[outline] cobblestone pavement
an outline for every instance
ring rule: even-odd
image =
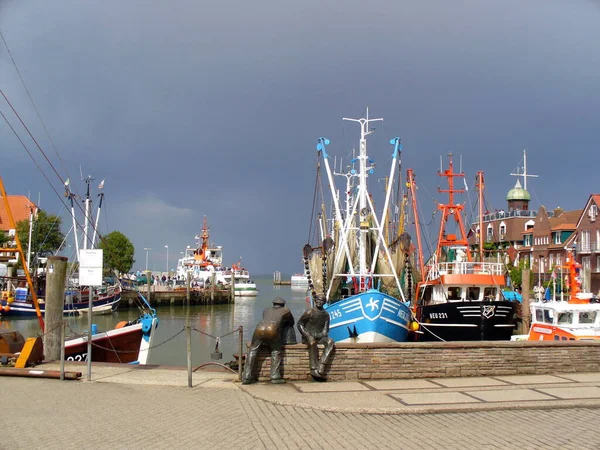
[[[191,389],[183,387],[110,383],[61,382],[56,380],[14,378],[1,378],[0,383],[2,395],[3,431],[0,435],[0,449],[130,449],[177,449],[198,448],[221,449],[272,449],[299,448],[305,449],[398,448],[439,449],[597,449],[600,445],[600,432],[595,424],[600,420],[600,409],[512,410],[410,415],[379,415],[324,412],[290,406],[278,406],[249,396],[231,382],[230,387],[220,388],[197,386]]]

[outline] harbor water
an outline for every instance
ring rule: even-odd
[[[211,360],[211,353],[215,352],[216,337],[220,337],[219,349],[223,356],[222,363],[231,361],[239,348],[238,326],[243,326],[244,334],[244,342],[251,340],[252,334],[256,325],[261,319],[264,308],[271,306],[274,298],[278,296],[284,298],[296,321],[308,307],[307,294],[305,289],[282,286],[273,286],[272,278],[254,278],[259,290],[258,297],[237,297],[233,303],[220,305],[194,306],[190,307],[190,325],[203,333],[192,331],[192,363],[194,368]],[[149,364],[186,366],[186,334],[183,330],[186,324],[187,308],[183,306],[162,306],[156,309],[160,322],[154,339]],[[17,330],[25,337],[41,335],[38,322],[35,318],[29,319],[5,318],[0,317],[0,331]],[[93,316],[93,323],[97,325],[99,331],[104,331],[114,327],[119,322],[133,320],[139,316],[137,309],[118,311],[107,315]],[[66,318],[69,325],[67,332],[87,333],[87,315]]]

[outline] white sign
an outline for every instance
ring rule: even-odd
[[[103,277],[103,249],[96,249],[90,250],[86,249],[84,250],[80,250],[79,259],[80,263],[79,276],[79,284],[85,286],[101,286]]]

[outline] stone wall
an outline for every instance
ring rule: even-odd
[[[522,341],[520,342],[471,342],[364,344],[337,344],[326,370],[327,377],[331,380],[388,379],[399,378],[423,378],[561,373],[576,372],[593,372],[600,371],[600,342],[588,341],[564,342],[558,341],[542,342]],[[299,344],[285,346],[283,352],[283,377],[288,380],[309,380],[309,364],[306,346]],[[269,381],[270,358],[268,351],[262,350],[256,363],[261,366],[260,381]]]

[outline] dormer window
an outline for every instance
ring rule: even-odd
[[[553,243],[556,244],[561,244],[561,232],[553,232],[554,236]]]
[[[487,228],[487,241],[490,242],[493,240],[493,228],[491,224],[489,224]]]

